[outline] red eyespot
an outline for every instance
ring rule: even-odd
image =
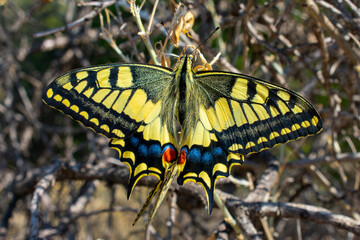
[[[172,161],[176,160],[177,156],[176,150],[171,146],[167,146],[167,148],[166,146],[163,152],[163,155],[162,156],[164,161],[168,162],[172,162]]]
[[[186,149],[182,149],[180,153],[179,159],[178,160],[178,164],[180,165],[185,163],[186,161],[187,155],[187,151]]]

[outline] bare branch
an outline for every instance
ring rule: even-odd
[[[78,19],[73,22],[66,25],[58,28],[52,29],[34,34],[34,37],[37,38],[43,37],[49,35],[59,32],[64,31],[66,31],[83,24],[90,20],[94,18],[104,9],[116,3],[118,1],[114,0],[107,0],[90,12],[84,16]]]
[[[58,169],[60,167],[60,163],[61,162],[57,161],[47,170],[45,174],[41,179],[36,185],[34,193],[31,202],[30,211],[31,209],[30,231],[30,239],[33,240],[37,240],[38,238],[39,224],[39,205],[42,197],[46,189],[52,184],[55,179],[55,173]]]

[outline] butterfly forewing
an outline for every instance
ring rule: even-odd
[[[196,80],[214,101],[212,108],[214,107],[216,115],[229,124],[221,125],[214,130],[221,143],[229,152],[238,153],[245,155],[263,150],[285,142],[306,136],[318,133],[322,128],[322,122],[320,116],[312,105],[305,99],[294,92],[278,86],[244,75],[219,72],[204,72],[196,74]]]

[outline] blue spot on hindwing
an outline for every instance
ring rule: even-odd
[[[152,156],[157,157],[161,155],[162,153],[161,148],[159,144],[152,144],[149,148],[149,155]]]
[[[137,147],[139,143],[139,139],[133,136],[133,137],[130,138],[130,143],[135,147]]]
[[[217,157],[223,154],[224,152],[221,147],[216,147],[212,149],[212,153],[214,157]]]
[[[199,162],[201,158],[201,151],[199,149],[195,148],[191,149],[189,153],[189,157],[190,161]]]
[[[141,144],[138,149],[140,157],[141,156],[146,157],[148,154],[148,149],[146,145],[142,144]]]
[[[209,152],[205,152],[202,157],[202,161],[205,163],[207,163],[207,164],[212,162],[213,158],[212,154]]]

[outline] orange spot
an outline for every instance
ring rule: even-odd
[[[163,153],[163,160],[167,162],[171,162],[175,160],[177,156],[175,155],[177,155],[175,150],[172,147],[168,146]]]
[[[187,152],[186,150],[181,150],[180,155],[178,160],[178,164],[180,165],[185,163],[186,162]]]

